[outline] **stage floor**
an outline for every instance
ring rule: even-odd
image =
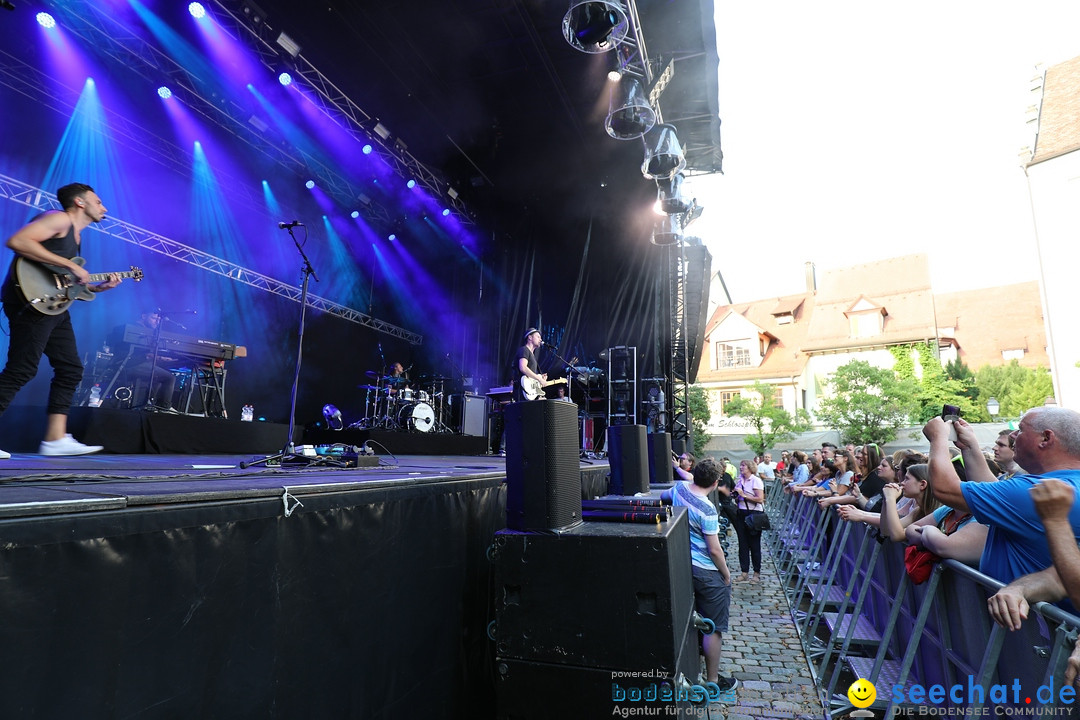
[[[131,509],[174,504],[282,498],[287,494],[297,498],[313,494],[491,478],[506,478],[505,457],[490,455],[474,456],[388,455],[363,457],[379,465],[358,468],[312,467],[240,467],[241,463],[256,460],[263,456],[212,455],[104,454],[57,458],[15,453],[10,460],[0,460],[0,518],[10,519],[49,515]],[[607,460],[582,460],[580,465],[585,496],[605,493],[609,468]]]

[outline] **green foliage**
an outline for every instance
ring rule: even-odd
[[[921,425],[940,413],[944,404],[960,406],[962,416],[974,422],[982,421],[976,397],[971,392],[972,388],[960,380],[952,377],[941,365],[934,346],[928,343],[919,343],[912,346],[893,346],[890,350],[897,362],[893,370],[899,379],[913,382],[918,387],[914,394],[915,408],[911,413],[911,421]],[[912,348],[917,352],[921,375],[916,375],[915,365],[911,356]],[[985,415],[984,407],[981,415]]]
[[[760,399],[750,399],[743,395],[727,403],[725,410],[726,414],[740,417],[749,422],[752,428],[751,432],[744,438],[744,442],[759,456],[776,445],[792,440],[796,434],[810,429],[811,425],[809,416],[803,408],[794,415],[773,405],[774,387],[758,380],[750,389]]]
[[[964,388],[963,394],[977,404],[979,393],[976,382],[976,374],[963,361],[958,358],[948,362],[945,366],[945,372],[947,377],[958,382]]]
[[[690,436],[689,441],[691,447],[699,450],[703,449],[708,440],[706,428],[711,418],[711,409],[709,404],[706,390],[702,387],[690,384],[687,389],[687,402],[692,422],[689,429]]]
[[[985,407],[987,400],[991,397],[996,398],[1000,405],[999,418],[1017,418],[1025,411],[1033,407],[1042,406],[1047,398],[1054,395],[1052,379],[1049,370],[1043,367],[1029,368],[1021,366],[1017,359],[1012,359],[1009,364],[1001,366],[984,366],[976,372],[976,383],[978,390],[977,402],[983,414],[989,417]]]
[[[863,360],[852,360],[840,368],[827,380],[833,394],[819,403],[817,414],[821,421],[839,431],[844,441],[859,444],[870,442],[885,443],[895,439],[899,429],[908,423],[909,415],[919,408],[915,398],[919,391],[918,383],[909,378],[899,378],[893,370],[875,367]]]

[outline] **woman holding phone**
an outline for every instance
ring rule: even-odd
[[[764,512],[764,482],[754,474],[757,468],[753,461],[744,460],[740,462],[739,475],[734,491],[738,513],[738,521],[735,525],[739,543],[739,557],[742,574],[737,580],[741,582],[749,580],[749,571],[752,560],[755,581],[760,580],[761,564],[761,530],[751,530],[746,524],[747,517]]]

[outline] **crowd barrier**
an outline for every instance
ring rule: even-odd
[[[957,715],[957,708],[979,708],[962,714],[1026,715],[1069,714],[1078,704],[1071,688],[1063,689],[1062,679],[1080,627],[1080,619],[1052,605],[1037,603],[1020,630],[1010,633],[991,621],[986,602],[1003,584],[956,560],[938,562],[927,582],[914,586],[904,569],[903,544],[881,538],[873,527],[841,520],[833,507],[821,509],[815,499],[784,493],[778,483],[768,489],[767,506],[773,529],[765,534],[823,704],[834,717],[856,709],[846,693],[856,679],[867,679],[877,691],[871,708],[890,718],[898,713],[917,715]]]

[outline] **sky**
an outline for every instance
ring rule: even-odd
[[[1039,63],[1049,66],[1080,55],[1080,1],[1032,0],[989,3],[966,0],[912,0],[903,4],[843,0],[751,2],[715,0],[719,71],[719,92],[724,174],[691,178],[685,187],[706,209],[685,234],[701,237],[713,254],[713,272],[720,271],[735,303],[805,291],[804,266],[810,260],[821,270],[914,253],[929,254],[933,290],[940,293],[1035,280],[1038,276],[1030,202],[1019,153],[1034,142],[1034,124],[1025,123],[1039,96],[1030,90]]]

